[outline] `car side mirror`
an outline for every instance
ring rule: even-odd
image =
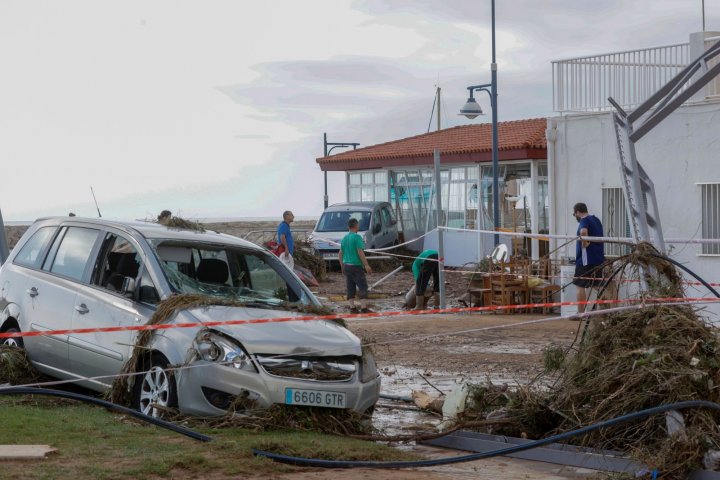
[[[160,299],[156,289],[150,285],[142,285],[140,288],[139,298],[140,302],[155,304],[159,303]]]
[[[395,219],[391,219],[390,222],[391,225],[395,225],[397,224],[397,220]]]
[[[376,224],[376,226],[375,224],[372,231],[374,235],[375,234],[380,233],[381,229],[381,225],[380,224]]]

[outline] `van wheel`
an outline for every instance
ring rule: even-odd
[[[0,344],[0,345],[13,347],[20,348],[24,348],[24,343],[22,337],[12,337],[10,338],[4,338]],[[12,327],[8,329],[3,333],[17,333],[21,331],[18,328]]]
[[[136,379],[134,387],[134,407],[141,412],[147,415],[157,418],[161,418],[167,414],[166,409],[178,407],[176,384],[173,372],[169,370],[169,362],[163,355],[156,353],[152,355],[149,369],[140,375]]]

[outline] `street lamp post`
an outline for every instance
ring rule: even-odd
[[[334,148],[346,148],[352,146],[354,151],[359,144],[360,143],[338,142],[327,142],[327,133],[324,133],[324,157],[328,156]],[[327,175],[327,171],[324,171],[324,208],[326,209],[329,203],[328,190]],[[330,150],[327,146],[331,146]]]
[[[483,114],[482,110],[473,95],[475,91],[485,91],[489,95],[491,104],[492,114],[492,158],[493,180],[493,218],[495,234],[494,237],[494,245],[497,246],[499,242],[500,214],[499,206],[498,155],[497,86],[497,72],[495,38],[495,1],[491,0],[491,9],[492,54],[491,73],[491,84],[468,86],[469,96],[468,100],[459,113],[471,119]]]

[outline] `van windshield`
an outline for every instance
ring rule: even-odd
[[[333,232],[348,231],[348,221],[352,218],[359,220],[359,231],[367,231],[369,227],[371,212],[367,211],[349,211],[333,211],[323,213],[317,225],[316,231],[321,232]]]

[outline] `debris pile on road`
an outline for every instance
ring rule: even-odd
[[[23,385],[35,382],[40,378],[40,373],[31,366],[23,349],[14,346],[0,345],[0,384]]]
[[[298,240],[295,244],[295,252],[294,250],[293,259],[296,265],[308,269],[318,281],[323,281],[327,279],[327,272],[325,262],[320,256],[314,253],[314,252],[310,243]]]
[[[690,305],[657,305],[591,317],[575,353],[548,349],[545,353],[546,374],[529,386],[510,391],[489,384],[472,386],[467,408],[459,422],[486,422],[493,433],[532,438],[541,438],[579,428],[659,405],[689,400],[705,400],[720,403],[720,345],[718,329],[707,324]],[[704,457],[713,456],[720,448],[719,414],[707,410],[688,410],[671,415],[650,417],[644,420],[603,429],[579,439],[584,445],[626,451],[634,458],[662,473],[662,478],[686,478],[689,472],[702,466]],[[648,283],[650,297],[683,297],[681,278],[672,265],[661,259],[651,247],[641,246],[632,253],[615,261],[612,272],[621,273],[640,268],[653,274]]]
[[[300,431],[311,431],[339,435],[365,435],[370,433],[372,429],[368,418],[351,410],[308,407],[290,406],[275,404],[267,408],[257,408],[250,410],[245,410],[243,405],[236,411],[229,409],[228,414],[223,416],[202,418],[180,415],[168,417],[172,422],[212,428],[243,428],[255,431],[295,430]]]

